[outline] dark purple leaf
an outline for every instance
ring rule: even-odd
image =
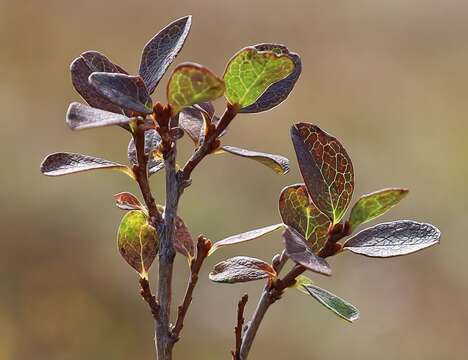
[[[254,46],[254,48],[260,51],[271,51],[288,55],[294,63],[295,67],[292,73],[284,79],[270,86],[255,103],[240,110],[239,113],[256,113],[269,110],[278,105],[286,99],[292,90],[301,73],[302,67],[301,60],[298,54],[289,51],[288,48],[283,45],[273,44],[259,44]]]
[[[269,264],[261,260],[254,258],[241,256],[237,256],[216,264],[213,270],[209,275],[211,281],[225,283],[236,283],[245,282],[267,278],[272,278],[276,277],[276,272]]]
[[[144,210],[145,208],[136,196],[128,192],[120,192],[122,193],[115,194],[114,197],[116,204],[117,207],[123,210]]]
[[[371,257],[391,257],[409,254],[423,249],[439,243],[441,234],[439,230],[431,224],[423,223],[407,220],[397,221],[379,224],[361,231],[346,241],[344,248],[355,253]]]
[[[169,66],[178,54],[183,46],[191,26],[191,16],[187,16],[173,22],[167,26],[152,38],[145,46],[142,55],[139,73],[147,87],[151,95]]]
[[[214,108],[211,102],[205,102],[190,107],[184,108],[179,114],[179,126],[184,130],[194,143],[196,146],[200,145],[201,141],[204,137],[205,125],[206,120],[205,117],[208,117],[208,121],[210,121],[215,125],[219,122],[219,118],[214,115]],[[225,131],[219,136],[224,135]]]
[[[176,251],[190,259],[192,259],[194,255],[194,244],[192,236],[189,230],[182,219],[180,217],[176,217],[176,221],[175,222],[176,228],[174,240],[174,247]]]
[[[72,102],[69,107],[66,116],[66,121],[72,130],[78,130],[90,128],[118,125],[126,125],[135,119],[133,119],[123,115],[94,108],[77,102]]]
[[[288,256],[295,262],[314,272],[329,276],[331,275],[331,269],[328,263],[325,259],[318,256],[313,253],[312,252],[307,245],[305,240],[298,232],[291,228],[287,228],[283,233],[283,236],[285,244],[285,248]]]
[[[157,151],[161,143],[161,139],[159,135],[156,130],[150,129],[145,132],[145,152],[149,157],[148,171],[150,175],[154,174],[160,170],[164,167],[164,162],[162,158],[158,156]],[[138,165],[136,148],[133,139],[131,139],[128,146],[128,159],[131,165]]]

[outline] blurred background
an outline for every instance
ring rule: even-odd
[[[468,2],[460,0],[316,1],[237,0],[233,1],[130,1],[0,0],[0,63],[1,151],[4,165],[1,172],[0,331],[0,360],[154,359],[153,326],[148,310],[138,293],[138,276],[120,258],[116,245],[116,229],[123,213],[113,205],[113,193],[138,190],[126,176],[103,171],[48,179],[39,173],[39,165],[45,155],[57,151],[73,151],[125,162],[128,133],[117,127],[78,132],[70,131],[64,121],[69,102],[80,100],[71,84],[68,66],[84,50],[99,50],[132,73],[137,73],[141,48],[161,27],[182,16],[193,13],[193,26],[187,44],[175,62],[198,61],[221,75],[228,59],[242,47],[261,42],[282,42],[302,55],[303,72],[291,97],[275,110],[257,115],[239,115],[223,143],[285,155],[291,159],[291,173],[282,177],[255,162],[226,155],[212,156],[195,171],[192,185],[182,199],[180,212],[194,235],[202,233],[214,240],[250,229],[279,222],[276,199],[284,186],[301,181],[289,136],[290,124],[299,121],[314,122],[341,139],[354,161],[357,183],[355,196],[394,185],[411,188],[410,196],[381,220],[409,218],[434,223],[444,232],[441,245],[407,257],[379,260],[348,254],[329,259],[335,274],[330,278],[314,276],[317,284],[345,298],[359,308],[362,316],[354,325],[343,322],[305,295],[292,290],[268,312],[251,354],[251,359],[461,359],[467,357],[468,281],[465,268],[468,245],[465,236],[467,220],[468,82]],[[230,359],[236,305],[243,292],[251,294],[246,313],[251,314],[262,287],[261,281],[244,285],[210,284],[206,274],[215,263],[232,255],[249,255],[268,260],[283,248],[279,233],[261,240],[220,251],[208,259],[179,343],[175,351],[175,359]],[[186,261],[178,257],[174,286],[177,301],[183,295],[187,273]],[[160,174],[151,179],[156,197],[163,202],[164,185]],[[192,149],[189,139],[181,140],[180,157],[185,159]],[[155,98],[165,101],[163,84]]]

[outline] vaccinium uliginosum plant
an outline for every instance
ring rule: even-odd
[[[281,175],[289,171],[288,159],[280,156],[223,145],[220,140],[236,115],[267,111],[284,101],[292,90],[301,72],[301,58],[281,44],[261,44],[244,48],[230,59],[222,78],[218,77],[205,67],[190,62],[176,66],[166,86],[167,103],[153,102],[151,95],[184,44],[191,25],[191,16],[172,22],[148,42],[143,51],[138,75],[130,75],[99,52],[89,51],[82,54],[71,63],[72,83],[87,104],[71,103],[65,119],[72,130],[118,125],[127,130],[131,137],[128,147],[128,165],[76,153],[55,153],[47,156],[40,169],[47,176],[57,176],[91,170],[110,169],[125,173],[139,185],[144,202],[131,193],[123,192],[115,195],[116,206],[126,211],[119,226],[117,239],[119,251],[128,264],[140,274],[141,295],[148,304],[155,322],[155,342],[159,360],[172,360],[172,349],[179,338],[203,261],[221,247],[255,239],[282,228],[285,250],[274,257],[271,264],[255,258],[240,256],[217,263],[209,276],[212,281],[230,283],[267,279],[262,295],[249,323],[244,328],[244,308],[248,298],[246,294],[239,302],[233,359],[245,360],[261,322],[269,306],[279,299],[287,288],[296,288],[310,296],[348,322],[357,319],[359,314],[355,307],[329,292],[314,285],[303,273],[307,271],[331,276],[331,269],[325,259],[346,250],[371,257],[388,257],[409,254],[439,242],[440,232],[432,225],[405,220],[376,225],[352,235],[358,226],[383,214],[396,204],[407,194],[407,190],[398,188],[381,190],[361,197],[352,208],[348,220],[343,220],[353,195],[354,175],[351,159],[339,141],[316,126],[308,123],[297,123],[292,126],[291,135],[304,183],[288,186],[281,192],[279,200],[280,223],[233,236],[214,243],[200,235],[195,246],[189,231],[177,213],[179,199],[191,182],[191,173],[210,154],[228,153],[258,161]],[[186,291],[173,325],[170,318],[173,263],[177,252],[187,257],[191,270]],[[164,206],[158,204],[151,193],[149,176],[164,169],[166,177],[166,200]],[[194,143],[195,150],[183,167],[176,166],[177,142],[186,133]],[[147,273],[159,253],[157,296],[153,295]],[[210,102],[224,95],[227,101],[225,112],[219,118]],[[293,264],[284,276],[279,275],[288,260]]]

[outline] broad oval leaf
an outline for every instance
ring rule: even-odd
[[[289,160],[283,156],[260,152],[248,150],[231,146],[222,146],[219,152],[222,151],[235,155],[242,157],[251,159],[256,161],[268,167],[277,173],[281,175],[287,174],[289,171]]]
[[[423,249],[439,243],[441,234],[439,230],[431,224],[423,223],[407,220],[398,221],[383,223],[363,230],[347,240],[343,248],[355,253],[371,257],[391,257],[409,254]]]
[[[116,204],[117,207],[123,210],[139,210],[146,211],[145,207],[144,207],[136,196],[128,192],[120,192],[122,193],[115,194],[114,197]]]
[[[77,130],[100,127],[116,125],[128,125],[133,119],[123,115],[91,107],[77,102],[72,102],[69,107],[66,116],[66,121],[72,130]]]
[[[204,102],[190,107],[184,108],[179,114],[179,125],[185,132],[189,136],[196,146],[201,145],[201,141],[204,139],[206,129],[205,126],[207,122],[207,116],[211,123],[215,125],[219,123],[219,119],[214,113],[214,108],[211,102]],[[223,136],[226,130],[224,130],[220,135],[220,137]]]
[[[172,108],[175,115],[184,108],[192,105],[217,99],[224,94],[225,89],[223,80],[220,79],[209,70],[203,66],[193,63],[185,63],[176,67],[167,85],[167,99]]]
[[[314,254],[319,254],[324,247],[328,239],[328,231],[331,223],[330,219],[315,206],[310,200],[306,188],[304,184],[297,184],[286,187],[282,190],[279,201],[279,211],[284,224],[294,229],[307,240],[308,245]]]
[[[301,74],[302,68],[301,60],[298,54],[289,51],[286,46],[277,44],[269,44],[258,44],[253,47],[259,51],[271,51],[289,56],[294,64],[294,69],[290,75],[283,79],[273,84],[258,98],[256,102],[251,105],[240,110],[241,113],[256,113],[266,111],[272,109],[284,101],[289,95],[293,89],[296,82]]]
[[[152,101],[147,91],[145,84],[140,76],[133,76],[117,73],[93,72],[89,77],[89,82],[96,90],[100,94],[113,103],[125,109],[141,114],[152,114]]]
[[[291,130],[291,135],[299,165],[301,173],[310,196],[314,204],[336,224],[342,219],[351,200],[354,189],[354,175],[352,162],[346,151],[340,142],[334,137],[323,131],[317,126],[307,123],[296,123]]]
[[[319,287],[312,285],[304,285],[305,290],[315,299],[321,304],[333,312],[341,318],[349,322],[353,322],[359,318],[359,310],[351,304],[328,291]]]
[[[47,176],[60,176],[75,173],[94,170],[106,169],[117,170],[125,173],[133,178],[133,172],[128,167],[118,163],[95,157],[74,153],[60,152],[48,155],[41,164],[40,169],[43,174]]]
[[[191,16],[186,16],[175,21],[168,25],[151,39],[145,46],[142,54],[139,73],[146,85],[150,94],[152,94],[169,66],[171,64],[182,48],[189,32],[191,25]]]
[[[175,225],[176,227],[174,239],[174,246],[175,250],[181,254],[191,260],[194,256],[194,244],[192,236],[188,228],[185,224],[183,220],[178,216],[176,218]]]
[[[222,247],[236,244],[257,239],[265,235],[273,232],[281,228],[283,228],[284,224],[276,224],[256,229],[239,234],[234,235],[219,241],[213,244],[210,250],[209,254],[210,256],[213,252]]]
[[[352,229],[354,229],[361,224],[368,222],[384,214],[403,199],[408,193],[408,189],[396,188],[390,188],[381,190],[362,196],[353,207],[350,214],[349,223]]]
[[[328,263],[325,259],[313,254],[307,245],[305,240],[298,232],[291,228],[287,228],[283,233],[284,242],[287,255],[295,262],[314,272],[329,276],[332,274],[331,269]]]
[[[117,239],[119,251],[122,256],[128,264],[138,272],[141,276],[146,278],[149,269],[157,255],[159,247],[159,239],[156,231],[148,222],[148,216],[142,211],[133,210],[125,214],[119,226]]]
[[[213,270],[209,275],[211,281],[223,283],[236,283],[245,282],[267,278],[272,278],[276,277],[276,273],[272,266],[261,260],[254,258],[241,256],[237,256],[216,264]]]
[[[278,54],[272,51],[259,51],[253,47],[247,47],[235,54],[228,64],[224,74],[224,79],[226,86],[226,97],[229,102],[234,105],[238,105],[241,109],[249,106],[255,103],[266,90],[273,84],[288,77],[294,70],[294,63],[287,54]]]
[[[164,167],[164,160],[158,156],[157,151],[162,141],[160,136],[156,130],[150,129],[145,132],[145,154],[149,155],[148,171],[149,175],[153,175]],[[138,165],[137,153],[133,137],[129,142],[127,154],[130,164],[134,165]]]

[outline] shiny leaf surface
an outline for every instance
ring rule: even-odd
[[[268,167],[277,173],[283,175],[289,172],[289,160],[283,156],[260,152],[248,150],[231,146],[222,146],[220,150],[234,155],[254,160]]]
[[[236,283],[245,282],[267,278],[271,278],[276,276],[275,270],[267,263],[261,260],[254,258],[241,256],[237,256],[216,264],[213,270],[209,275],[211,281],[225,283]]]
[[[66,121],[72,130],[77,130],[100,127],[116,125],[128,125],[133,119],[123,115],[94,108],[77,102],[73,102],[69,106],[66,117]]]

